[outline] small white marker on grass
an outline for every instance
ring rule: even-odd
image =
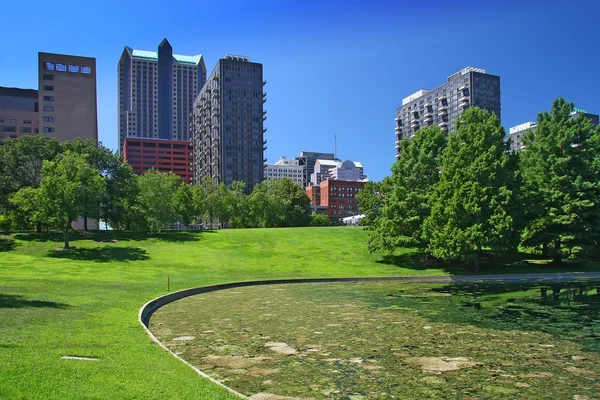
[[[89,357],[71,356],[61,356],[61,359],[70,360],[89,361],[97,361],[100,359],[98,358]]]

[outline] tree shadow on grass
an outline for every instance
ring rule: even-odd
[[[79,240],[92,240],[98,242],[123,241],[143,241],[154,238],[160,241],[179,243],[191,242],[201,240],[202,233],[214,233],[214,231],[164,231],[159,234],[142,231],[114,231],[71,231],[69,235],[70,240],[74,241]],[[50,232],[40,233],[29,232],[16,234],[18,240],[40,242],[55,242],[59,243],[64,241],[64,236],[62,232]]]
[[[22,296],[18,295],[12,295],[4,294],[0,293],[0,309],[5,308],[25,308],[29,307],[36,308],[53,308],[60,309],[69,307],[67,304],[48,301],[34,300],[29,300]]]
[[[554,265],[541,255],[524,252],[501,253],[488,251],[484,251],[480,270],[474,270],[472,260],[442,260],[430,257],[426,257],[424,253],[415,251],[396,255],[384,255],[376,263],[391,265],[401,268],[406,268],[421,271],[433,269],[440,269],[452,275],[494,274],[517,273],[525,273],[564,272],[579,270],[592,270],[596,266],[580,262],[566,262],[561,265]]]
[[[466,265],[455,262],[451,262],[428,257],[427,259],[424,254],[417,252],[411,252],[395,255],[383,255],[380,260],[376,261],[377,263],[395,266],[401,268],[406,268],[418,271],[424,271],[432,269],[440,269],[452,275],[458,275],[467,273],[468,269]]]
[[[46,256],[54,258],[68,259],[80,261],[92,261],[100,263],[117,262],[123,262],[147,260],[150,258],[146,250],[136,247],[101,247],[97,248],[75,248],[67,250],[49,250]]]
[[[0,252],[5,252],[13,250],[18,246],[14,239],[6,237],[0,237]]]

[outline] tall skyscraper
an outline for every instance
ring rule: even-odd
[[[95,58],[39,52],[38,57],[38,76],[39,88],[38,92],[39,114],[39,134],[49,137],[54,137],[61,141],[71,140],[77,138],[98,140],[97,105],[96,72],[96,60]]]
[[[233,181],[244,181],[246,185],[246,192],[250,193],[256,184],[263,180],[263,169],[266,162],[264,155],[266,145],[264,123],[267,117],[262,105],[266,102],[266,93],[263,93],[263,87],[266,83],[263,79],[263,66],[259,63],[250,62],[248,57],[228,55],[220,59],[201,90],[194,105],[193,139],[194,157],[194,179],[197,184],[205,177],[210,177],[215,184],[229,184]]]
[[[125,137],[154,138],[177,140],[191,140],[190,124],[194,101],[206,79],[206,69],[202,55],[189,56],[173,54],[173,50],[168,40],[164,39],[160,44],[157,52],[136,50],[126,46],[118,63],[119,95],[119,151],[121,151]]]
[[[456,122],[461,113],[471,106],[477,106],[501,117],[500,96],[500,77],[488,74],[481,68],[467,67],[448,77],[446,83],[432,90],[422,89],[402,100],[402,106],[396,110],[396,126],[395,130],[396,138],[396,148],[398,153],[400,140],[412,137],[420,128],[434,124],[439,126],[447,132],[455,132]]]

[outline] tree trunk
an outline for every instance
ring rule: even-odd
[[[126,222],[126,229],[128,232],[131,228],[131,222],[132,221],[128,220]]]
[[[69,249],[69,233],[70,223],[67,223],[64,233],[64,248],[65,250]]]
[[[36,233],[41,233],[42,231],[42,225],[41,221],[38,221],[36,224]]]
[[[88,221],[87,216],[84,215],[83,217],[84,221],[84,231],[88,232]]]
[[[541,295],[542,298],[546,298],[547,296],[547,288],[542,288],[540,289]]]
[[[482,250],[480,245],[477,245],[477,248],[474,255],[474,265],[475,271],[479,271],[481,266],[482,254]]]
[[[554,246],[553,263],[557,265],[563,264],[562,263],[560,251],[561,247],[561,242],[560,240],[556,240],[554,243]]]
[[[548,242],[546,241],[545,240],[542,244],[542,255],[543,257],[547,257],[548,255]]]

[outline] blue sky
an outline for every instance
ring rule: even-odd
[[[281,156],[294,157],[301,151],[333,151],[336,134],[338,157],[362,162],[370,179],[379,180],[388,175],[394,159],[394,113],[403,98],[422,88],[431,89],[445,82],[448,76],[468,65],[480,67],[501,77],[502,122],[505,128],[536,119],[537,113],[550,108],[553,100],[560,96],[593,113],[600,113],[599,23],[600,1],[525,1],[403,1],[325,1],[160,1],[130,2],[109,0],[97,2],[63,0],[59,2],[12,1],[2,6],[3,39],[0,67],[0,86],[37,88],[37,51],[97,57],[98,79],[99,136],[102,142],[113,149],[117,147],[117,63],[125,45],[144,50],[154,50],[165,36],[178,54],[203,54],[209,74],[219,58],[228,53],[250,56],[252,61],[263,63],[267,97],[267,160],[272,163]]]

